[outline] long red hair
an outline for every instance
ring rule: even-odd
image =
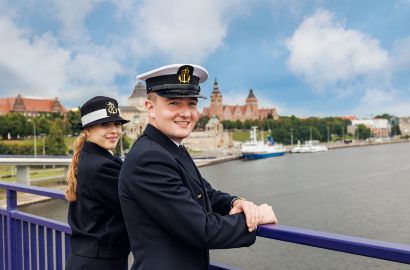
[[[77,185],[77,170],[79,158],[82,149],[86,140],[86,137],[84,133],[81,133],[76,139],[74,142],[74,150],[72,160],[70,164],[66,175],[67,187],[65,191],[65,197],[68,201],[72,202],[76,201],[77,197],[76,193]]]

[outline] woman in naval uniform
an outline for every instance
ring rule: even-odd
[[[130,122],[120,117],[117,100],[107,97],[97,96],[87,101],[80,109],[82,132],[75,141],[72,161],[67,173],[68,184],[65,195],[69,202],[68,222],[72,230],[71,241],[71,253],[66,264],[66,270],[92,269],[105,270],[121,270],[126,269],[130,247],[118,194],[118,180],[122,162],[120,158],[113,155],[113,151],[116,147],[122,133],[122,124]]]

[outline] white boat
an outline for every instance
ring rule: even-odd
[[[313,140],[307,140],[302,146],[299,140],[298,143],[298,145],[292,148],[291,151],[293,153],[311,153],[328,151],[328,149],[326,146],[322,145],[319,144],[319,141]]]
[[[251,128],[250,135],[250,140],[244,143],[241,147],[241,154],[243,158],[247,160],[264,158],[284,155],[285,151],[284,147],[280,144],[276,144],[271,138],[266,144],[264,141],[258,141],[256,137],[256,131],[257,127],[255,126]]]

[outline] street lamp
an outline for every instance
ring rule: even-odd
[[[292,128],[290,129],[291,133],[291,144],[293,147],[293,129]]]
[[[330,141],[329,136],[329,128],[327,125],[326,129],[327,127],[327,139],[328,145]]]
[[[44,157],[45,155],[45,140],[46,134],[45,133],[41,133],[40,135],[42,138],[42,153]]]
[[[120,154],[121,158],[124,158],[123,143],[123,134],[121,134],[120,139]]]
[[[33,119],[29,119],[28,121],[33,123],[33,127],[34,141],[34,157],[37,158],[37,152],[36,137],[36,125],[34,119],[32,120]]]

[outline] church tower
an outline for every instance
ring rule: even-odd
[[[255,119],[259,118],[258,101],[256,97],[253,92],[253,89],[250,89],[249,92],[248,96],[246,99],[246,107],[250,108],[250,109],[252,113],[253,117],[257,118]]]
[[[211,100],[209,116],[212,118],[214,116],[220,117],[218,118],[221,120],[223,120],[223,110],[222,95],[219,89],[218,83],[216,77],[215,79],[213,89],[211,96]]]
[[[146,91],[144,85],[139,81],[135,87],[130,97],[128,97],[128,105],[136,107],[138,109],[143,110],[145,109],[145,105],[144,104],[147,97]]]

